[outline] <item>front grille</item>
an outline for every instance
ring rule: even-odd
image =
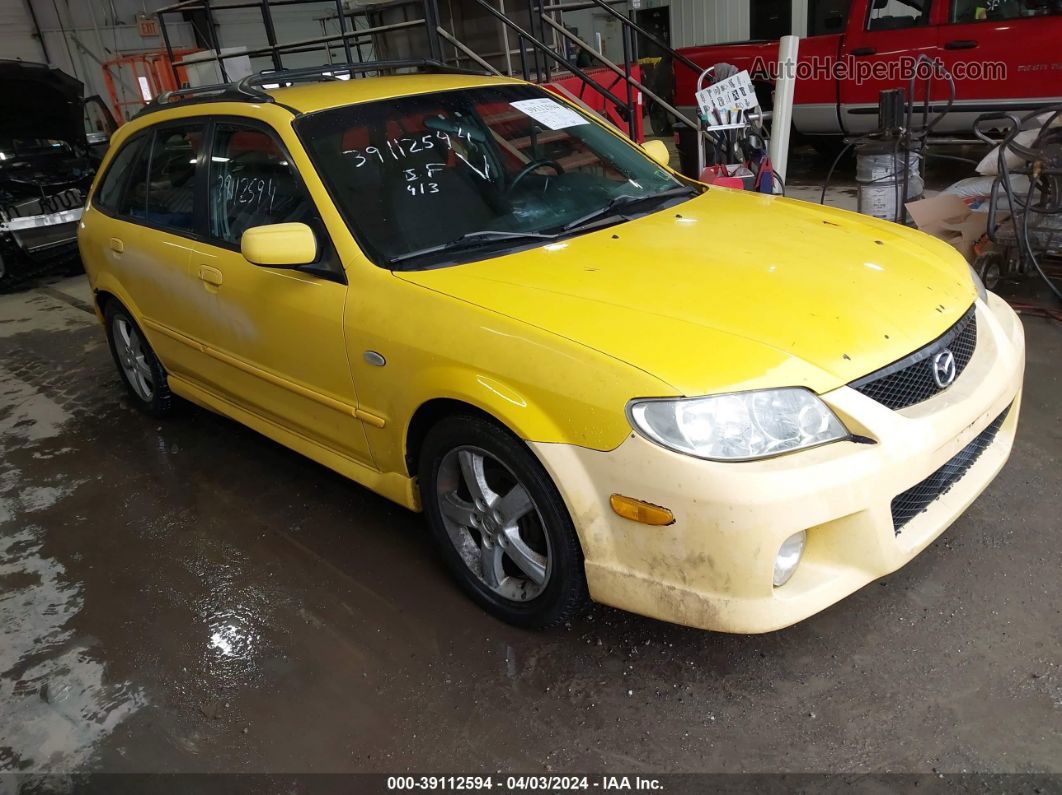
[[[973,355],[977,339],[977,328],[975,308],[971,307],[951,328],[935,341],[904,358],[849,384],[853,388],[891,409],[898,410],[921,402],[942,391],[933,376],[932,362],[935,355],[946,348],[954,355],[957,380]]]
[[[932,502],[945,493],[962,477],[994,440],[1010,409],[1009,405],[997,418],[950,460],[928,477],[916,485],[896,496],[891,503],[891,508],[895,534],[899,535],[903,527],[912,519],[927,509]]]

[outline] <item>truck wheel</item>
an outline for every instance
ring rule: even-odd
[[[831,163],[839,154],[845,145],[843,137],[839,136],[822,136],[824,135],[812,136],[810,135],[805,138],[815,152]],[[852,150],[851,149],[844,159],[852,157]]]
[[[671,136],[674,131],[673,120],[670,114],[660,106],[654,102],[648,102],[648,115],[653,134],[662,137]]]
[[[455,416],[442,420],[427,433],[420,456],[419,479],[422,502],[434,540],[445,563],[467,593],[487,611],[512,624],[534,628],[554,627],[578,614],[589,603],[581,549],[571,518],[553,482],[523,441],[491,421],[477,416]]]

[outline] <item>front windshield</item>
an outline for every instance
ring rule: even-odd
[[[328,189],[363,249],[378,265],[395,269],[472,260],[506,249],[544,244],[556,236],[579,233],[597,212],[616,222],[633,214],[659,209],[655,196],[667,191],[687,195],[662,197],[674,203],[694,193],[634,147],[535,86],[511,85],[448,91],[359,104],[311,114],[298,122],[297,130]]]

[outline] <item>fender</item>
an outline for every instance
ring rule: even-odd
[[[630,398],[640,394],[674,395],[674,388],[643,371],[574,340],[416,282],[414,272],[375,277],[377,272],[366,271],[371,277],[353,279],[346,310],[350,367],[361,408],[385,421],[384,427],[364,427],[377,466],[384,471],[406,472],[406,443],[410,424],[418,409],[433,398],[460,401],[491,415],[523,440],[569,444],[600,450],[614,449],[631,432],[622,409]],[[368,350],[387,358],[385,366],[367,364],[362,355]]]

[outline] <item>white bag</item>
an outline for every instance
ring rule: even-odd
[[[941,192],[943,194],[955,195],[962,199],[970,210],[978,212],[988,212],[992,186],[996,178],[991,176],[963,178]],[[1010,181],[1012,193],[1024,203],[1029,187],[1029,180],[1027,175],[1011,175]],[[1001,210],[1009,211],[1010,206],[1002,184],[997,187],[998,196],[997,207]]]
[[[1014,140],[1017,144],[1028,147],[1036,140],[1042,127],[1053,113],[1044,113],[1034,119],[1038,125],[1034,128],[1020,132],[1016,135]],[[977,173],[984,175],[998,175],[999,146],[997,145],[982,159],[976,168]],[[1025,161],[1009,148],[1005,155],[1006,164],[1008,169],[1015,168]],[[1050,125],[1054,127],[1062,126],[1062,114]]]

